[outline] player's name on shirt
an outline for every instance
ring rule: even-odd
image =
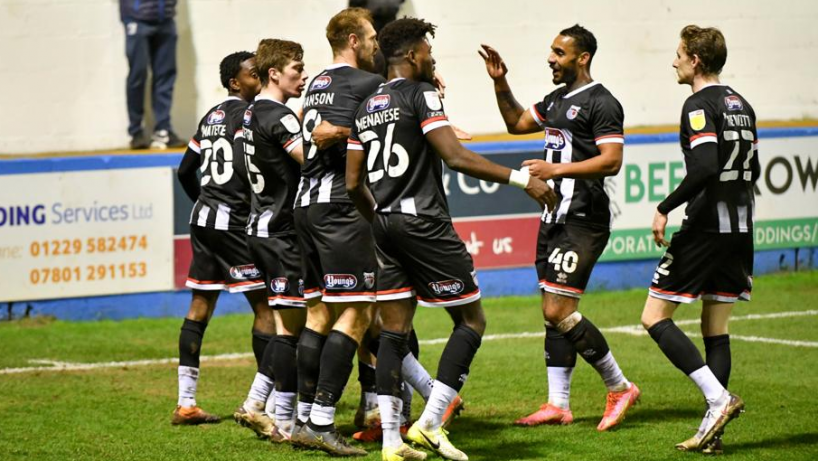
[[[400,119],[400,108],[393,108],[378,112],[372,113],[360,118],[355,121],[357,129],[360,131],[364,131],[370,128],[387,123],[399,121]],[[387,99],[390,95],[384,95]]]
[[[305,109],[321,105],[321,106],[334,105],[335,93],[314,93],[306,96],[303,103],[303,106]]]

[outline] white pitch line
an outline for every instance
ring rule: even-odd
[[[0,369],[0,374],[14,374],[36,372],[71,371],[79,371],[109,368],[120,368],[177,363],[178,357],[129,361],[86,363],[63,362],[46,359],[31,359],[30,363],[50,366],[25,367]],[[730,334],[731,340],[766,343],[797,347],[818,348],[818,342],[808,341],[789,340],[752,336],[734,335]],[[753,314],[732,317],[730,321],[758,320],[810,316],[818,316],[818,310],[809,310],[805,311],[795,311],[765,314]],[[543,331],[527,332],[484,335],[482,342],[508,339],[537,338],[543,338]],[[640,324],[605,328],[601,328],[601,332],[627,334],[635,336],[644,336],[648,334]],[[201,361],[215,361],[243,359],[253,357],[253,353],[229,353],[199,357]],[[445,344],[449,338],[438,338],[418,341],[422,345],[430,345]],[[677,321],[676,325],[691,325],[700,323],[698,319]],[[690,336],[701,337],[699,333],[686,333]]]

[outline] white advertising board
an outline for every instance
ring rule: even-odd
[[[0,176],[0,301],[35,300],[168,290],[172,289],[173,251],[173,221],[172,170],[168,168],[125,169],[8,175]]]

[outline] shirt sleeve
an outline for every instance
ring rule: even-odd
[[[716,127],[714,119],[707,109],[704,104],[690,97],[684,104],[680,127],[680,131],[682,139],[682,143],[691,150],[705,143],[718,143],[718,139]]]
[[[360,112],[356,110],[352,120],[352,124],[349,137],[347,143],[347,150],[358,150],[362,151],[364,148],[360,139],[356,123],[355,122]]]
[[[282,112],[282,116],[278,120],[272,127],[271,132],[273,139],[280,143],[287,153],[291,152],[302,143],[302,137],[300,123],[298,119],[292,111],[288,109],[286,112]]]
[[[548,103],[547,102],[547,98],[544,98],[543,100],[534,104],[530,106],[529,111],[537,124],[542,128],[544,128],[547,120],[546,116]]]
[[[594,100],[592,127],[595,144],[598,146],[603,144],[612,143],[624,144],[624,112],[620,103],[611,94],[607,94]]]
[[[201,161],[201,151],[200,144],[202,136],[201,131],[202,122],[200,122],[196,132],[190,140],[181,162],[177,170],[177,176],[184,190],[190,199],[195,202],[198,198],[200,191],[199,179],[197,175],[197,171]]]
[[[442,102],[435,88],[430,83],[423,83],[418,88],[414,96],[413,105],[419,121],[422,131],[424,135],[436,129],[446,126],[450,126],[450,124],[444,110]]]

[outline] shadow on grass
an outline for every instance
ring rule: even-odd
[[[814,445],[818,444],[818,433],[814,432],[808,432],[804,433],[796,434],[786,436],[769,438],[748,442],[733,444],[729,443],[729,439],[725,442],[726,448],[731,451],[741,451],[751,449],[771,449],[792,447],[802,445]],[[728,433],[725,437],[729,437]]]

